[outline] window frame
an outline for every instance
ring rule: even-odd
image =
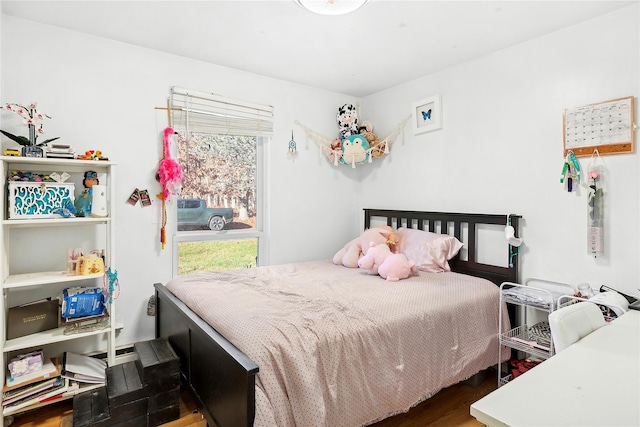
[[[270,142],[272,136],[256,136],[256,225],[255,229],[245,230],[199,231],[177,231],[177,201],[172,210],[172,215],[174,219],[172,227],[173,232],[172,245],[172,277],[177,277],[179,269],[179,244],[183,242],[210,241],[223,241],[234,240],[257,239],[257,245],[258,251],[256,265],[268,265],[269,260],[268,247],[268,234],[265,229],[265,225],[268,224],[267,201],[268,200],[266,180],[268,175],[268,168],[266,152],[266,148]]]

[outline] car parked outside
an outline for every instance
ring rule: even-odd
[[[208,208],[205,201],[201,199],[178,199],[178,216],[177,221],[179,230],[183,230],[187,227],[207,227],[212,230],[217,231],[223,230],[224,226],[233,221],[233,210],[230,208]]]

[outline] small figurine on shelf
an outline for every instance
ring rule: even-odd
[[[93,171],[86,171],[84,174],[83,185],[85,188],[81,194],[76,197],[74,205],[76,210],[75,215],[81,217],[87,217],[91,215],[92,199],[92,191],[91,187],[100,183],[97,176],[97,172]]]
[[[108,161],[109,159],[108,157],[104,156],[101,150],[87,150],[84,154],[78,155],[77,158],[79,160],[101,160]]]

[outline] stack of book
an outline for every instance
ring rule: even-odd
[[[3,388],[2,404],[3,410],[3,415],[9,415],[59,400],[63,398],[73,396],[79,387],[78,383],[70,381],[61,375],[61,363],[59,359],[53,359],[43,363],[42,368],[28,374],[16,377],[7,376],[6,383]]]
[[[75,151],[70,145],[62,144],[52,144],[51,147],[45,147],[45,156],[48,158],[58,158],[75,159]]]
[[[42,368],[27,374],[15,377],[8,375],[3,389],[2,404],[4,416],[10,415],[32,409],[74,396],[79,392],[81,383],[104,385],[106,381],[106,362],[96,358],[69,352],[65,352],[63,358],[55,358],[43,363]]]

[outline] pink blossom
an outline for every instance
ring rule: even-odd
[[[598,179],[600,174],[599,173],[597,170],[592,170],[588,172],[588,174],[589,178],[594,180]]]

